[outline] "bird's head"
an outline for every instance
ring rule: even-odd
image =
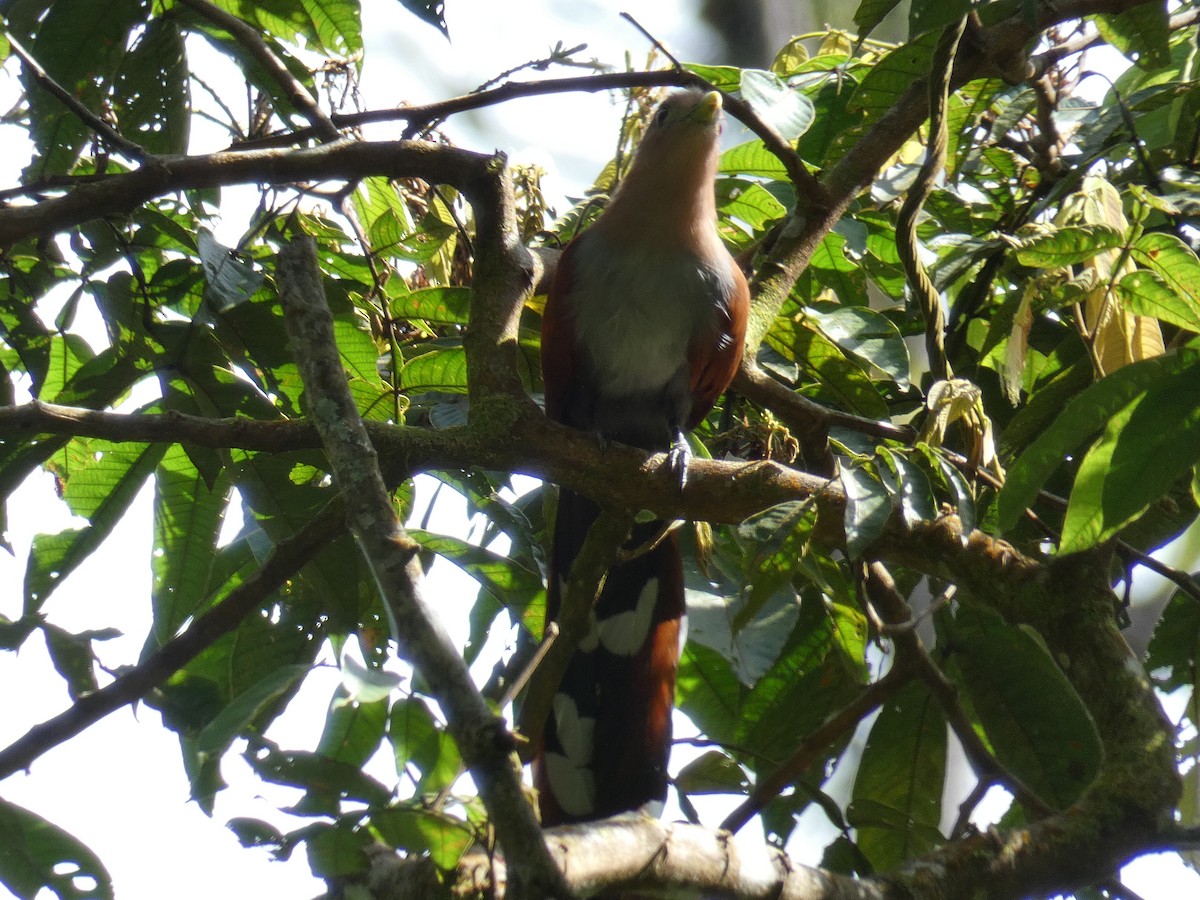
[[[596,227],[622,239],[659,244],[710,241],[715,237],[714,183],[719,163],[719,138],[722,126],[722,98],[720,92],[686,89],[672,93],[656,108],[636,150],[631,167]]]
[[[723,122],[722,97],[719,92],[687,89],[671,93],[656,109],[636,151],[635,165],[647,161],[657,169],[703,159],[715,153]]]

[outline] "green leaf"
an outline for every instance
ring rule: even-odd
[[[814,379],[827,394],[841,407],[872,418],[885,418],[888,414],[887,405],[879,391],[859,365],[847,359],[839,347],[818,330],[815,323],[805,318],[798,322],[787,316],[781,316],[776,320],[767,336],[767,342],[773,349],[802,366],[804,374]]]
[[[899,489],[899,507],[906,525],[911,528],[921,522],[932,521],[937,518],[937,506],[929,481],[924,472],[900,453],[887,447],[879,447],[878,454],[886,460],[894,472]]]
[[[191,120],[189,74],[183,37],[176,22],[170,18],[159,17],[150,20],[122,64],[114,86],[113,109],[122,134],[151,153],[180,155],[187,151]]]
[[[426,809],[398,807],[372,813],[370,823],[381,839],[391,846],[415,853],[428,852],[435,865],[444,870],[453,869],[465,853],[476,842],[476,835],[467,823],[444,814]]]
[[[1179,589],[1171,598],[1157,623],[1147,651],[1146,667],[1152,674],[1156,684],[1161,690],[1169,692],[1185,686],[1195,691],[1200,670],[1200,603]],[[1191,578],[1193,584],[1200,584],[1194,574]]]
[[[393,184],[383,176],[372,176],[361,180],[351,197],[355,214],[362,228],[368,232],[372,246],[383,249],[399,241],[402,235],[410,232],[412,228],[411,218],[408,210]]]
[[[802,536],[806,538],[815,524],[816,508],[811,502],[796,500],[778,504],[745,519],[737,528],[738,536],[742,542],[752,545],[753,555],[752,564],[756,565],[779,552],[787,543],[797,529],[802,529]]]
[[[822,333],[844,350],[863,362],[882,372],[901,389],[907,389],[909,384],[910,362],[907,347],[900,332],[890,319],[865,307],[838,306],[830,307],[822,305],[812,310],[812,316]]]
[[[433,391],[465,394],[467,390],[467,364],[465,352],[461,346],[454,346],[434,350],[407,360],[401,372],[401,385],[404,392],[409,394]]]
[[[323,824],[308,833],[306,843],[308,861],[314,875],[319,878],[343,878],[367,871],[369,864],[367,850],[373,842],[371,835],[365,829],[357,830],[346,823],[338,823],[332,826]]]
[[[1117,249],[1124,245],[1125,239],[1123,232],[1109,225],[1093,224],[1065,226],[1047,231],[1042,230],[1030,236],[1019,235],[1015,256],[1022,265],[1038,268],[1052,268],[1077,264],[1092,259],[1105,250]]]
[[[910,681],[895,698],[884,705],[867,738],[854,783],[852,801],[847,809],[848,821],[858,829],[858,845],[877,871],[892,870],[904,861],[929,851],[944,841],[939,829],[946,769],[947,734],[945,721],[939,706],[921,681]]]
[[[869,70],[854,93],[851,102],[851,108],[865,111],[869,121],[885,112],[916,82],[928,75],[934,49],[941,34],[935,32],[923,35],[889,52]]]
[[[717,183],[718,209],[721,216],[726,219],[734,219],[745,224],[753,233],[763,229],[767,223],[775,221],[786,215],[786,207],[767,190],[759,184],[738,179],[723,179]]]
[[[78,335],[70,333],[64,335],[56,335],[51,339],[49,361],[44,380],[37,392],[38,399],[59,402],[64,400],[63,394],[75,376],[94,356],[89,345]]]
[[[48,623],[43,623],[42,628],[50,658],[56,670],[66,680],[69,693],[74,701],[99,689],[94,669],[97,661],[92,645],[93,640],[108,640],[121,636],[114,628],[101,631],[91,631],[75,634]]]
[[[761,603],[754,617],[742,617],[738,614],[746,604],[737,585],[729,585],[724,593],[719,594],[687,588],[688,640],[714,650],[729,662],[739,682],[750,688],[775,664],[795,625],[799,614],[799,606],[794,590],[778,590]],[[735,632],[735,619],[748,618]]]
[[[436,27],[449,39],[449,34],[444,18],[444,0],[400,0],[401,5],[422,20]]]
[[[741,766],[727,755],[717,750],[709,750],[686,765],[674,778],[676,787],[685,794],[732,794],[745,793],[750,782]]]
[[[860,36],[865,37],[899,4],[901,0],[861,0],[854,15],[854,25]]]
[[[353,388],[356,382],[374,387],[382,386],[382,382],[377,366],[378,352],[372,336],[366,328],[361,316],[353,309],[347,306],[341,309],[334,309],[334,333],[341,359]]]
[[[936,29],[941,29],[968,13],[975,7],[984,4],[988,0],[913,0],[909,12],[909,39]]]
[[[436,721],[426,703],[418,697],[410,697],[394,704],[388,722],[387,735],[394,752],[397,772],[404,773],[412,765],[420,774],[415,786],[418,794],[436,794],[452,786],[462,771],[462,761],[456,745],[441,723]]]
[[[848,702],[860,690],[858,673],[841,653],[841,644],[823,605],[819,601],[805,604],[815,609],[809,611],[802,608],[800,621],[795,631],[792,644],[749,693],[741,711],[741,718],[734,742],[742,746],[753,747],[761,756],[742,761],[761,774],[774,768],[763,760],[783,760],[795,750],[797,735],[808,734]],[[811,766],[800,776],[800,780],[820,779],[829,760],[837,758],[851,735],[847,733],[816,755]],[[864,632],[866,623],[860,620]]]
[[[1090,17],[1105,40],[1144,70],[1153,70],[1166,66],[1171,62],[1169,13],[1165,3],[1153,2],[1138,5],[1118,14],[1101,14]]]
[[[263,283],[264,275],[242,259],[231,249],[222,245],[206,230],[202,230],[197,237],[197,250],[207,281],[206,295],[218,310],[223,311],[247,302]]]
[[[256,720],[261,714],[294,689],[312,668],[307,664],[284,666],[238,696],[215,717],[198,735],[196,751],[203,756],[218,757],[227,749],[234,739]]]
[[[1200,459],[1200,407],[1195,400],[1200,389],[1200,368],[1194,367],[1156,381],[1109,419],[1103,435],[1082,459],[1069,500],[1059,551],[1064,554],[1081,551],[1113,536],[1161,496]]]
[[[1101,740],[1090,713],[1052,657],[1041,638],[1027,626],[1011,627],[996,613],[977,603],[962,603],[954,619],[950,633],[954,652],[952,672],[964,689],[998,759],[1044,801],[1061,810],[1075,801],[1096,777],[1103,755]]]
[[[1131,257],[1138,264],[1150,269],[1159,276],[1181,297],[1187,300],[1189,305],[1193,309],[1200,304],[1200,261],[1195,252],[1175,235],[1161,232],[1150,232],[1141,236],[1131,249]]]
[[[930,447],[926,444],[920,443],[918,448],[932,464],[941,481],[950,491],[954,501],[955,511],[962,525],[962,540],[964,544],[975,527],[976,519],[975,499],[971,489],[960,471],[942,455],[941,451]]]
[[[154,633],[160,644],[172,637],[185,620],[194,615],[208,596],[209,577],[224,512],[228,500],[227,479],[223,475],[212,491],[181,445],[171,445],[163,456],[157,469],[154,514],[154,532],[153,583]]]
[[[848,556],[852,559],[859,559],[864,551],[883,531],[892,513],[894,501],[890,489],[863,466],[842,465],[840,477],[846,496],[844,523]]]
[[[692,63],[685,63],[684,68],[706,80],[717,89],[728,93],[737,92],[741,86],[741,69],[733,66],[717,66]]]
[[[370,703],[353,703],[343,691],[339,690],[329,708],[324,729],[317,747],[317,753],[333,760],[353,766],[362,767],[378,748],[384,737],[388,713],[388,705],[386,699]]]
[[[233,817],[225,825],[233,833],[244,848],[263,848],[271,850],[273,859],[281,860],[286,858],[284,849],[288,841],[277,827],[262,820],[249,817]]]
[[[1005,531],[1010,530],[1024,510],[1033,505],[1038,492],[1049,477],[1085,441],[1106,425],[1108,421],[1158,380],[1179,372],[1200,362],[1200,355],[1189,348],[1164,356],[1127,365],[1090,386],[1072,398],[1060,414],[1025,450],[1009,468],[1005,484],[998,497],[998,527]]]
[[[451,536],[441,535],[419,529],[409,529],[409,535],[425,549],[434,552],[460,567],[513,613],[515,618],[520,619],[534,606],[544,593],[544,586],[540,573],[511,558]]]
[[[256,737],[244,756],[259,777],[268,782],[305,789],[306,793],[300,804],[291,811],[299,814],[323,816],[336,814],[345,800],[349,800],[379,806],[387,803],[391,795],[390,789],[364,772],[357,766],[316,753],[297,751],[283,751],[270,742]]]
[[[741,685],[731,666],[730,661],[719,652],[694,641],[689,641],[682,654],[676,682],[676,694],[679,707],[697,726],[704,734],[717,741],[732,742],[740,725],[744,699]]]
[[[741,85],[743,97],[763,121],[769,124],[787,141],[794,141],[806,132],[815,119],[815,110],[811,100],[805,95],[783,83],[781,79],[773,73],[756,69],[746,69],[742,71]]]
[[[31,546],[25,578],[25,612],[30,613],[39,610],[56,587],[82,562],[98,549],[111,533],[160,461],[167,445],[115,444],[104,441],[90,441],[85,444],[94,462],[73,472],[66,485],[64,498],[74,513],[90,518],[92,525],[82,529],[70,529],[54,535],[36,535]]]
[[[124,56],[130,31],[142,23],[144,14],[140,0],[55,0],[37,24],[31,52],[52,78],[90,110],[102,110],[114,75]],[[73,168],[91,129],[58,100],[38,85],[23,65],[20,74],[30,100],[30,131],[39,155],[29,174],[36,179],[53,174],[66,174]]]
[[[789,501],[748,518],[737,528],[738,542],[744,546],[743,577],[739,580],[746,586],[738,590],[739,602],[729,610],[732,615],[732,633],[737,634],[762,611],[765,605],[794,602],[795,592],[791,585],[794,572],[806,553],[816,519],[816,507],[807,501]]]
[[[0,882],[20,898],[34,898],[45,888],[64,900],[110,900],[114,895],[111,877],[97,856],[76,838],[34,813],[0,798]]]
[[[745,175],[780,180],[787,180],[787,170],[779,158],[769,151],[759,139],[730,148],[721,154],[718,170],[720,174],[733,175]]]
[[[338,0],[302,0],[302,4],[309,16],[320,46],[332,54],[350,58],[360,55],[363,46],[362,37],[360,4]]]
[[[1191,332],[1200,332],[1200,302],[1176,292],[1166,280],[1156,272],[1138,269],[1122,277],[1115,287],[1115,291],[1125,308],[1136,314],[1151,317]]]
[[[404,294],[391,300],[390,309],[393,316],[399,318],[424,321],[431,324],[454,325],[467,325],[471,293],[470,289],[465,287],[431,287]]]

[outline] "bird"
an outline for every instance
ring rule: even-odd
[[[686,434],[701,422],[730,383],[741,361],[749,303],[747,280],[718,233],[715,189],[723,115],[722,95],[715,90],[685,89],[670,93],[652,113],[623,181],[594,223],[566,245],[548,291],[541,327],[541,356],[547,416],[607,441],[667,453],[671,469],[682,485],[686,478]],[[609,570],[594,607],[589,630],[573,654],[553,701],[533,765],[542,821],[546,826],[599,819],[636,809],[658,816],[667,796],[672,711],[685,614],[683,567],[677,531],[655,521],[635,523],[624,546],[631,552]],[[589,497],[560,489],[548,563],[547,622],[558,614],[571,565],[600,509]]]

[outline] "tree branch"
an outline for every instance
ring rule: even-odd
[[[813,764],[836,739],[855,728],[861,720],[878,708],[900,690],[915,673],[910,666],[897,664],[880,680],[869,685],[843,708],[830,716],[816,729],[807,736],[786,761],[755,785],[749,796],[722,821],[721,828],[733,832],[740,830],[749,820],[759,813],[789,785]]]
[[[842,217],[859,191],[873,180],[884,165],[925,120],[928,110],[928,78],[915,81],[821,178],[824,204],[796,212],[750,282],[753,302],[746,342],[748,356],[753,356],[789,294],[825,236]],[[1026,45],[1046,28],[1063,21],[1099,13],[1119,13],[1154,0],[1063,0],[1054,4],[1038,3],[1032,17],[1024,9],[1008,19],[972,35],[973,41],[964,43],[956,59],[950,87],[955,89],[994,67],[994,61],[1024,58]]]
[[[633,519],[631,515],[602,511],[589,530],[579,554],[572,565],[568,576],[561,609],[557,618],[559,633],[543,657],[531,680],[521,708],[518,729],[523,738],[522,756],[531,758],[539,743],[559,685],[580,642],[587,635],[594,606],[608,571],[617,557],[622,543],[628,535]]]
[[[284,94],[300,114],[307,120],[314,131],[323,141],[338,141],[341,136],[337,128],[304,86],[291,73],[268,46],[258,30],[242,19],[214,5],[206,0],[180,0],[180,2],[211,23],[227,31],[280,86]]]
[[[3,33],[13,52],[21,61],[35,81],[116,150],[131,160],[143,162],[149,155],[143,147],[125,137],[102,118],[91,111],[72,93],[56,82],[33,56],[11,32],[5,29]]]
[[[547,854],[533,810],[525,797],[514,741],[503,720],[492,712],[472,681],[466,663],[451,642],[423,592],[419,546],[409,537],[398,520],[377,462],[377,455],[359,416],[335,343],[333,317],[327,305],[313,241],[304,237],[283,248],[278,259],[277,276],[287,331],[309,399],[309,406],[346,508],[348,524],[371,568],[391,616],[394,634],[403,655],[425,679],[445,713],[448,727],[475,782],[514,875],[513,896],[537,898],[559,894],[563,888],[562,877]]]
[[[734,900],[760,900],[766,896],[780,900],[898,900],[903,894],[878,881],[860,881],[794,862],[779,849],[767,846],[751,847],[735,842],[729,833],[683,823],[668,823],[636,814],[627,814],[598,822],[548,829],[544,839],[574,896],[612,896],[611,890],[654,891],[653,895],[722,897]],[[365,881],[371,896],[380,900],[426,899],[439,886],[428,860],[404,860],[393,853],[378,852]],[[507,897],[505,862],[492,860],[479,850],[465,857],[454,874],[453,892],[468,894],[495,892],[497,898]]]
[[[906,659],[941,706],[947,720],[962,746],[969,763],[982,783],[989,786],[998,782],[1008,789],[1029,812],[1037,816],[1048,816],[1053,810],[1014,773],[1009,770],[995,757],[977,732],[958,699],[958,689],[943,673],[931,657],[914,629],[904,628],[892,631],[891,636],[902,658]],[[890,573],[882,563],[874,562],[867,566],[866,590],[871,602],[887,623],[895,625],[913,621],[912,609],[897,589]]]
[[[99,690],[81,697],[67,710],[35,727],[0,752],[0,780],[29,767],[41,755],[78,734],[117,709],[140,700],[220,638],[236,629],[251,612],[261,607],[271,594],[283,587],[321,548],[343,533],[341,502],[335,499],[297,533],[276,545],[261,567],[208,611],[197,617],[185,631],[170,640],[145,660]]]

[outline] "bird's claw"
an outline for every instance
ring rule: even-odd
[[[672,478],[676,480],[681,491],[686,486],[687,478],[687,469],[691,453],[685,434],[680,433],[676,438],[667,455],[667,466]]]

